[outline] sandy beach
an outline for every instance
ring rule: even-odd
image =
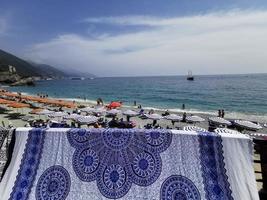
[[[216,113],[211,114],[207,114],[192,112],[189,110],[185,110],[182,112],[174,112],[169,109],[170,114],[176,114],[182,116],[184,111],[189,116],[196,115],[201,117],[205,119],[205,121],[192,124],[187,123],[183,122],[176,122],[174,126],[172,124],[170,120],[163,119],[157,121],[157,124],[163,128],[168,127],[174,129],[182,129],[186,126],[197,126],[208,130],[209,126],[208,119],[217,115]],[[38,115],[29,113],[34,109],[28,108],[23,108],[17,109],[7,107],[10,113],[14,113],[18,112],[26,116],[30,116],[34,120],[41,119],[46,120],[49,118],[46,116]],[[24,127],[28,122],[21,119],[8,119],[6,114],[0,114],[0,119],[1,123],[7,125],[11,124],[15,127]],[[138,117],[131,117],[131,121],[135,123],[137,128],[144,128],[145,124],[152,123],[152,119],[142,119]],[[85,101],[81,100],[79,101],[76,100],[77,107],[93,107],[97,105],[91,101]],[[257,131],[245,131],[245,133],[256,133],[267,134],[267,128],[263,126],[263,123],[267,123],[264,120],[256,122],[260,122],[263,128]],[[138,112],[141,110],[135,106],[127,106],[122,105],[122,107],[118,108],[122,111],[131,110]],[[70,108],[62,107],[63,111],[70,113],[74,112],[74,108]],[[58,111],[59,107],[54,107],[43,105],[43,108],[46,108]],[[127,120],[125,116],[121,114],[117,115],[118,119],[122,119]],[[154,112],[161,115],[165,112],[155,109]],[[234,120],[238,118],[231,118],[227,117],[227,112],[224,118],[228,120]],[[148,113],[150,109],[144,108],[145,113]],[[71,120],[68,120],[67,123],[70,124]],[[250,120],[248,119],[242,118],[242,120]],[[84,111],[81,115],[85,115]],[[107,120],[111,120],[108,117]]]

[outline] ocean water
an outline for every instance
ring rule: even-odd
[[[151,107],[159,109],[169,109],[173,111],[181,111],[182,104],[185,104],[187,112],[211,113],[215,114],[218,109],[224,109],[230,117],[238,118],[247,117],[267,120],[267,74],[253,74],[251,75],[225,75],[203,76],[195,76],[195,81],[187,81],[185,76],[140,77],[128,77],[96,78],[92,80],[60,80],[38,81],[36,87],[10,87],[9,90],[24,92],[30,94],[44,93],[52,97],[57,97],[71,99],[79,99],[90,101],[94,101],[100,97],[107,103],[111,101],[120,100],[126,105],[133,105],[134,100],[144,107]]]

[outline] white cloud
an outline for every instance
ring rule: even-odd
[[[212,23],[220,23],[216,25],[227,25],[229,26],[237,24],[235,23],[242,24],[247,24],[254,23],[261,24],[266,23],[267,12],[260,11],[256,12],[250,11],[245,11],[235,10],[237,11],[225,12],[210,13],[203,15],[187,16],[183,17],[169,18],[164,18],[149,16],[126,16],[108,17],[88,18],[83,21],[85,22],[99,24],[103,24],[126,25],[135,25],[158,26],[184,26],[196,25],[196,23],[200,23],[197,25],[203,25],[207,26],[207,20]],[[254,20],[257,19],[257,21]]]
[[[153,26],[153,28],[133,33],[129,33],[112,36],[105,34],[93,39],[80,36],[76,34],[69,34],[61,35],[49,41],[34,45],[27,53],[27,57],[40,61],[69,68],[73,67],[100,75],[108,76],[121,75],[144,75],[185,74],[189,68],[195,73],[200,74],[237,73],[262,72],[267,72],[267,11],[232,11],[230,12],[221,12],[202,15],[184,17],[168,18],[162,18],[146,16],[105,17],[95,18],[89,18],[85,21],[92,23],[104,23],[122,25],[140,25]]]

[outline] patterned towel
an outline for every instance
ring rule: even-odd
[[[36,200],[62,200],[67,199],[71,200],[88,199],[126,199],[197,200],[203,199],[216,200],[238,199],[243,200],[258,199],[256,183],[252,165],[252,141],[244,136],[222,136],[217,134],[204,132],[191,132],[160,130],[120,129],[33,129],[17,131],[16,145],[19,141],[21,144],[14,147],[18,155],[13,160],[0,186],[0,191],[4,199]],[[21,146],[24,140],[25,146]]]

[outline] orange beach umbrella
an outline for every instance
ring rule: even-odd
[[[4,99],[0,99],[0,104],[7,104],[14,103],[14,101],[12,101]]]
[[[15,102],[7,105],[9,106],[7,107],[18,108],[23,108],[30,107],[30,105],[28,104]]]

